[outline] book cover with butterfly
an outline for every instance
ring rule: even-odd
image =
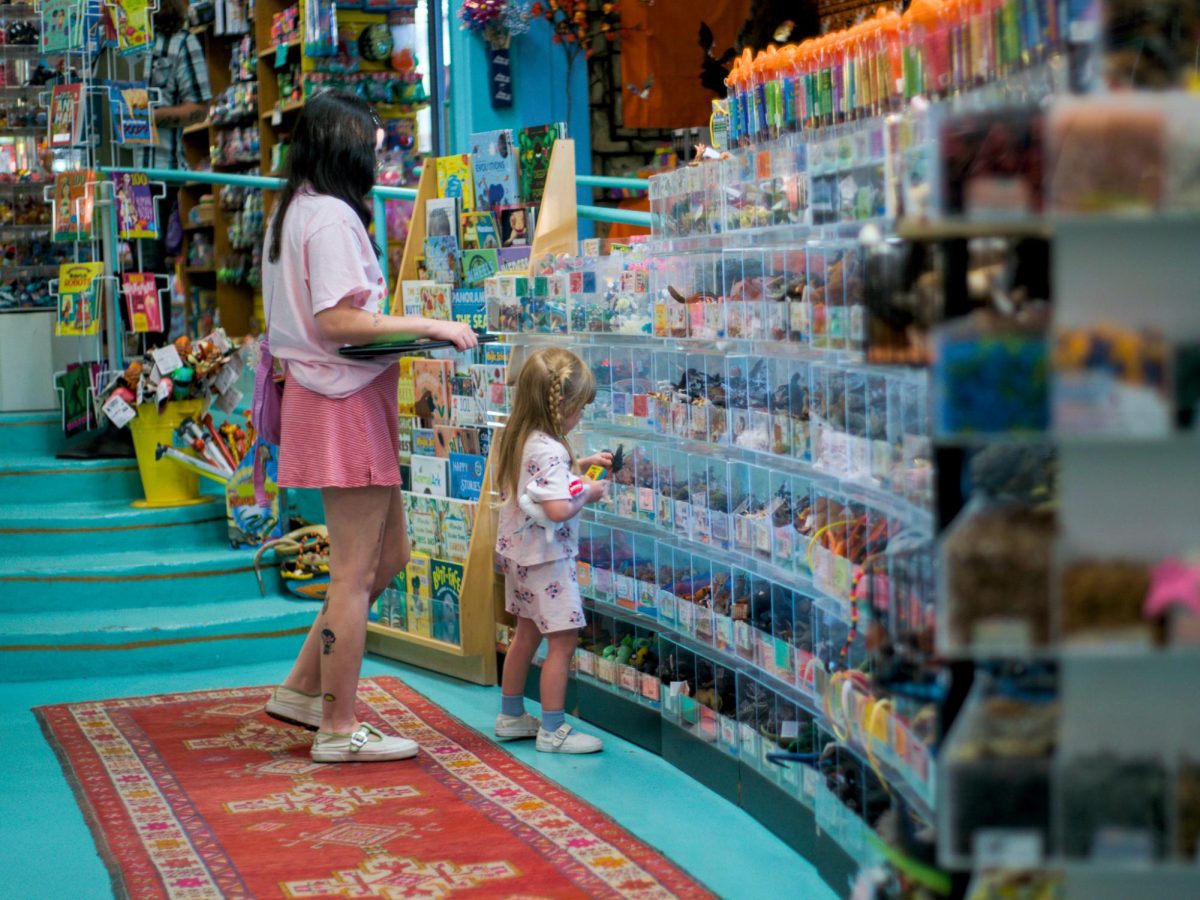
[[[461,211],[472,211],[475,207],[475,195],[472,174],[472,162],[470,154],[457,154],[451,156],[437,157],[435,162],[437,175],[437,193],[439,198],[456,198],[461,200]]]
[[[158,226],[154,198],[147,175],[143,172],[127,172],[113,175],[113,183],[118,225],[118,236],[122,239],[156,238],[158,234]]]
[[[476,201],[478,209],[485,210],[519,203],[519,189],[517,149],[514,143],[513,132],[509,128],[471,134],[470,142]]]
[[[418,315],[423,317],[444,320],[450,320],[452,316],[452,303],[451,298],[453,289],[452,285],[445,283],[430,282],[421,284],[419,293],[420,303]]]
[[[163,331],[163,318],[161,296],[158,289],[156,276],[152,273],[131,272],[122,274],[122,290],[125,300],[129,323],[134,333],[147,333]]]
[[[528,204],[540,204],[543,195],[554,142],[567,136],[566,123],[532,126],[521,129],[518,134],[518,166],[520,186],[519,201]]]
[[[82,139],[83,121],[83,83],[55,85],[52,92],[49,122],[49,142],[52,147],[69,147],[79,143]]]

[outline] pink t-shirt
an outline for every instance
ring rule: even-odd
[[[377,377],[395,359],[352,360],[338,356],[339,344],[322,339],[314,317],[348,297],[355,306],[375,313],[386,296],[386,285],[366,229],[351,207],[340,199],[303,190],[295,195],[283,219],[279,260],[273,264],[264,251],[262,282],[271,353],[285,363],[286,374],[308,389],[337,400],[357,392]],[[270,246],[269,230],[266,247]]]

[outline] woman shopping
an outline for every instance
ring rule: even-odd
[[[350,360],[337,355],[341,345],[375,342],[397,332],[450,341],[461,351],[476,346],[476,334],[466,324],[381,313],[387,288],[366,225],[371,220],[368,195],[375,182],[377,150],[385,134],[368,103],[348,93],[329,91],[311,97],[296,121],[287,158],[287,175],[266,238],[263,268],[263,297],[270,350],[287,373],[282,403],[278,484],[285,487],[321,489],[331,548],[330,581],[326,599],[287,678],[274,692],[266,711],[277,718],[317,730],[310,756],[317,762],[353,762],[403,759],[418,753],[415,742],[382,733],[356,717],[355,702],[371,602],[406,565],[409,553],[399,471],[397,405],[398,365],[394,359]]]

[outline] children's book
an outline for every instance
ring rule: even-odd
[[[478,429],[469,427],[462,427],[443,425],[434,426],[436,449],[436,455],[443,458],[449,458],[452,453],[465,454],[480,454],[480,443]]]
[[[425,207],[426,238],[452,236],[458,242],[458,227],[460,219],[460,198],[441,198],[428,200]]]
[[[475,518],[476,503],[446,498],[438,501],[442,505],[441,518],[441,533],[443,548],[442,557],[457,562],[466,562],[469,551],[469,544]]]
[[[414,403],[413,356],[405,355],[400,358],[400,370],[398,388],[398,416],[405,418],[412,418],[414,414],[413,407]],[[409,315],[406,308],[404,314]],[[400,427],[405,430],[402,422]]]
[[[501,244],[502,248],[519,247],[532,245],[534,230],[534,212],[531,208],[523,207],[511,207],[500,210],[500,222]]]
[[[464,568],[461,564],[441,559],[433,559],[431,565],[432,601],[431,635],[434,639],[453,644],[460,644],[459,610]]]
[[[45,0],[41,5],[42,19],[42,26],[39,49],[44,53],[59,52],[80,49],[83,45],[85,6],[83,0]]]
[[[155,274],[150,273],[133,272],[122,274],[122,290],[125,300],[129,323],[134,333],[144,333],[159,332],[163,330],[163,319],[161,299]]]
[[[453,286],[449,283],[428,282],[422,284],[419,294],[419,311],[417,315],[424,317],[450,321],[452,315],[452,300]]]
[[[159,140],[149,99],[149,92],[145,82],[111,81],[107,82],[114,138],[119,144],[156,144]]]
[[[444,548],[441,538],[441,527],[439,509],[440,499],[428,495],[412,493],[405,496],[406,518],[406,526],[412,551],[418,552],[434,556],[442,556]]]
[[[420,456],[414,454],[411,460],[412,486],[413,492],[417,494],[426,494],[439,497],[447,496],[448,483],[447,478],[447,460],[438,457]]]
[[[461,214],[460,231],[462,239],[461,246],[462,250],[473,249],[498,249],[500,245],[498,228],[493,213],[489,211],[476,211]]]
[[[151,8],[147,0],[116,0],[111,6],[107,6],[117,37],[118,51],[120,55],[133,55],[149,49],[153,39]]]
[[[437,446],[436,433],[434,427],[423,427],[418,425],[412,429],[413,452],[417,455],[438,456],[446,456],[437,452]]]
[[[520,188],[519,201],[526,204],[540,204],[543,194],[554,142],[559,139],[566,137],[566,123],[555,123],[548,125],[533,126],[521,129],[518,135],[518,151]]]
[[[449,497],[456,499],[478,501],[481,494],[486,457],[476,454],[450,452],[449,457]]]
[[[82,140],[83,118],[83,83],[55,85],[52,92],[49,122],[49,144],[54,147],[68,147],[78,143]]]
[[[117,173],[113,178],[118,227],[118,235],[121,239],[156,238],[159,234],[154,199],[147,175],[143,172]]]
[[[462,282],[465,288],[481,288],[486,279],[498,273],[499,269],[498,256],[498,251],[494,249],[485,250],[468,250],[464,251],[461,258],[462,272]]]
[[[434,286],[437,282],[426,280],[411,280],[402,282],[403,314],[407,316],[421,316],[421,291],[428,286]]]
[[[414,360],[414,410],[417,417],[432,423],[448,423],[451,405],[450,381],[452,374],[452,365],[449,360],[427,359],[422,358]]]
[[[406,569],[406,594],[408,630],[412,633],[427,636],[432,635],[431,604],[432,595],[431,576],[432,558],[427,554],[413,551]]]
[[[513,134],[509,128],[472,134],[470,139],[475,190],[476,204],[479,209],[491,209],[519,202],[519,191],[517,149],[514,145]]]
[[[503,247],[497,251],[499,273],[527,273],[530,268],[532,246],[516,246],[514,247]]]
[[[425,265],[428,278],[439,283],[457,286],[460,281],[460,260],[457,239],[452,236],[426,237],[425,244]]]
[[[55,178],[55,192],[53,234],[53,241],[73,241],[91,239],[94,201],[94,184],[98,175],[90,170],[76,170],[58,173]]]
[[[82,336],[99,334],[100,286],[95,280],[103,273],[103,262],[82,263],[62,263],[59,268],[58,289],[58,314],[56,328],[56,336]]]
[[[461,202],[461,211],[469,211],[475,209],[474,194],[474,185],[471,172],[471,158],[469,154],[458,154],[436,158],[437,182],[438,198],[459,198]]]
[[[486,303],[482,290],[478,289],[459,289],[452,292],[452,317],[454,321],[468,324],[477,331],[485,331],[487,327],[487,316]]]
[[[61,392],[64,434],[68,437],[85,430],[94,424],[94,418],[91,394],[91,376],[94,364],[88,363],[69,363],[64,372],[55,376],[55,385]]]

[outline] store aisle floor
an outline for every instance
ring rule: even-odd
[[[794,897],[798,900],[826,900],[835,896],[812,866],[746,814],[656,756],[608,734],[605,753],[592,757],[553,757],[536,753],[530,741],[506,745],[516,756],[602,810],[727,899]],[[5,873],[4,896],[15,898],[68,897],[78,900],[112,897],[109,877],[61,769],[30,710],[32,706],[92,699],[275,683],[285,668],[273,662],[191,672],[9,684],[0,717],[0,734],[11,777],[0,794],[1,870]],[[364,675],[396,675],[454,715],[488,735],[494,719],[498,689],[470,685],[387,660],[370,657],[364,667]]]

